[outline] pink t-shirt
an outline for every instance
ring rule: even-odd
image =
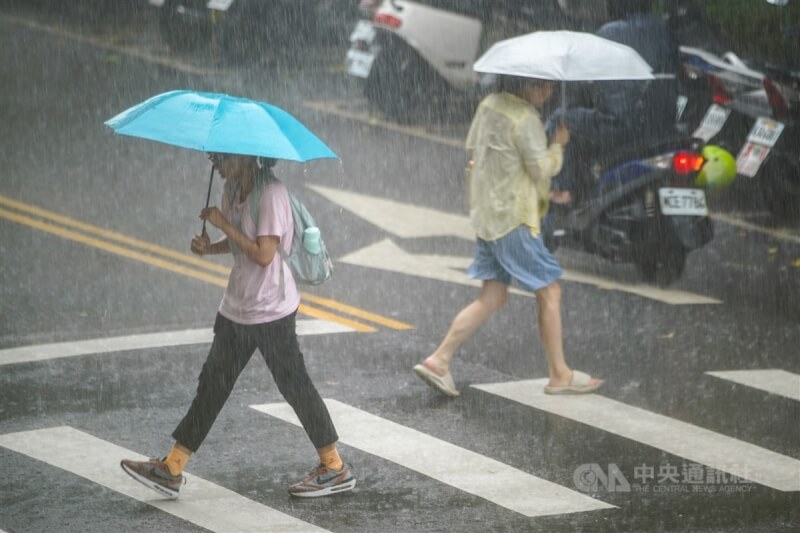
[[[270,322],[286,317],[299,308],[300,296],[290,269],[277,252],[268,267],[261,267],[241,253],[233,254],[234,262],[226,289],[218,312],[235,323],[254,324]],[[256,240],[256,236],[279,236],[281,247],[288,252],[291,248],[294,228],[290,201],[287,189],[281,182],[274,180],[262,189],[259,206],[258,229],[252,219],[249,201],[235,202],[233,206],[223,197],[222,212],[234,226],[240,227],[242,231],[249,239]],[[280,289],[280,269],[284,270],[284,299]]]

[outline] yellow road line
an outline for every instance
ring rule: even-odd
[[[306,304],[301,304],[298,309],[298,312],[317,319],[333,321],[351,328],[360,332],[373,332],[377,330],[374,327],[336,315],[327,311],[315,308]]]
[[[767,235],[777,239],[791,242],[800,243],[800,236],[794,235],[790,232],[785,230],[765,228],[749,222],[721,213],[713,213],[708,216],[715,220],[745,229]]]
[[[302,294],[303,299],[316,304],[349,314],[356,317],[393,329],[400,330],[408,330],[415,328],[408,324],[385,317],[330,299],[305,293]]]
[[[213,272],[229,275],[230,268],[187,254],[182,253],[147,242],[132,238],[114,231],[104,229],[31,205],[0,195],[0,204],[67,226],[114,241],[145,250],[200,267]],[[301,292],[302,299],[393,329],[404,330],[413,329],[413,326],[333,300]],[[367,326],[361,324],[357,328],[351,324],[358,324],[342,317],[338,322],[360,331]],[[376,331],[371,328],[363,331]]]
[[[223,287],[227,286],[227,280],[149,255],[145,254],[80,233],[44,222],[36,219],[0,208],[0,217],[49,233],[90,246],[167,270]]]
[[[231,272],[229,268],[191,255],[182,253],[150,243],[126,236],[117,232],[101,228],[27,204],[0,195],[0,204],[24,212],[81,230],[85,232],[152,252],[215,272],[227,275]]]
[[[227,279],[216,276],[139,252],[74,231],[0,208],[0,217],[24,225],[74,241],[150,265],[225,288],[227,285]],[[298,311],[305,315],[338,323],[360,332],[372,332],[377,330],[372,327],[302,303]]]

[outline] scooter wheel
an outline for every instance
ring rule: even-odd
[[[648,253],[644,253],[639,256],[636,262],[636,267],[645,282],[654,283],[660,287],[665,287],[670,285],[676,281],[681,277],[684,270],[687,254],[684,248],[678,245],[672,245],[659,250],[650,249]]]

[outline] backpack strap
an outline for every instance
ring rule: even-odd
[[[285,250],[280,242],[277,249],[283,263],[280,270],[279,277],[279,288],[281,296],[280,302],[285,300],[285,280],[284,267],[289,264],[289,251]],[[295,208],[296,199],[292,193],[287,190],[287,194],[289,195],[291,214],[293,229],[293,245],[294,247],[296,239],[300,238],[302,244],[302,235],[298,235],[297,226],[294,222],[295,218]]]
[[[249,203],[251,212],[251,217],[257,229],[258,226],[259,206],[261,195],[265,186],[269,185],[272,181],[277,179],[270,168],[265,168],[257,178],[256,184],[251,194]],[[280,301],[285,301],[285,278],[284,267],[288,262],[288,254],[279,242],[277,250],[283,262],[279,271],[279,281]]]
[[[288,255],[279,242],[277,249],[283,263],[281,266],[279,274],[279,282],[280,300],[281,302],[285,300],[285,280],[284,267],[288,262]]]

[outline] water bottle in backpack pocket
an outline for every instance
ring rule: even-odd
[[[289,192],[294,226],[294,235],[291,250],[288,252],[279,246],[279,252],[283,260],[288,263],[297,283],[312,285],[318,285],[332,278],[333,265],[317,225],[305,206],[294,193]]]

